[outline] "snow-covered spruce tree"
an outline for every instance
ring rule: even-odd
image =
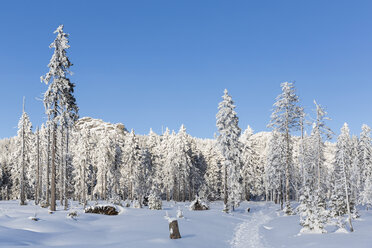
[[[115,148],[110,136],[107,132],[104,132],[103,137],[98,140],[97,164],[97,180],[96,185],[94,189],[94,194],[99,195],[99,198],[106,200],[107,198],[107,194],[108,174],[110,169],[113,165],[115,157]]]
[[[299,120],[302,115],[302,108],[298,106],[299,99],[295,92],[295,89],[293,83],[285,82],[281,84],[282,92],[276,99],[273,112],[271,116],[271,120],[268,126],[273,128],[285,135],[286,150],[285,183],[285,200],[286,202],[285,213],[289,215],[293,213],[290,203],[290,182],[291,176],[290,169],[292,165],[292,154],[291,139],[290,132],[293,130],[298,130],[300,126],[299,124]]]
[[[353,135],[351,139],[351,144],[350,142],[351,150],[351,165],[349,169],[350,190],[350,202],[354,204],[351,205],[351,210],[353,214],[353,218],[359,216],[356,210],[356,205],[359,204],[360,194],[361,191],[363,186],[362,181],[362,175],[359,158],[359,150],[358,148],[359,140],[357,136]]]
[[[32,125],[28,115],[25,111],[25,107],[23,102],[23,111],[22,115],[18,124],[18,134],[17,139],[18,147],[17,156],[18,160],[17,167],[16,171],[12,171],[14,175],[17,175],[19,182],[19,193],[20,205],[26,205],[26,191],[27,191],[26,187],[30,186],[28,180],[31,177],[35,176],[26,172],[29,171],[31,165],[30,162],[31,149],[32,139]]]
[[[262,195],[263,191],[264,191],[263,186],[263,176],[264,174],[262,166],[261,168],[260,158],[257,152],[257,148],[254,146],[256,145],[252,138],[253,134],[252,128],[249,125],[240,138],[243,147],[242,152],[242,166],[243,188],[244,196],[246,200],[250,200],[253,195],[257,196]]]
[[[207,198],[211,200],[220,200],[222,192],[222,176],[221,165],[223,159],[220,152],[216,147],[215,142],[211,140],[206,143],[203,147],[204,151],[203,152],[207,165],[206,172],[204,176],[206,184]]]
[[[178,195],[176,196],[178,201],[185,201],[187,193],[189,193],[189,199],[190,201],[192,188],[191,181],[191,171],[193,166],[192,163],[191,144],[190,146],[189,138],[186,132],[186,129],[183,124],[175,138],[175,152],[176,154],[175,159],[173,162],[176,167],[176,173],[177,191]]]
[[[38,127],[35,133],[34,146],[34,147],[33,151],[35,163],[36,174],[35,197],[35,204],[38,204],[41,198],[42,192],[42,172],[41,161],[42,157],[41,150],[41,146],[40,131]]]
[[[312,136],[314,152],[314,156],[317,174],[317,186],[316,190],[317,190],[319,194],[323,194],[324,185],[326,178],[326,169],[324,163],[325,163],[324,152],[325,147],[324,146],[324,139],[329,140],[333,137],[333,131],[326,125],[325,121],[331,120],[327,115],[325,108],[320,105],[314,100],[314,103],[316,107],[316,120],[313,127]]]
[[[162,187],[162,177],[163,179],[162,170],[162,165],[161,161],[162,157],[161,150],[161,143],[159,135],[157,135],[151,128],[146,143],[146,145],[150,158],[150,166],[152,169],[151,180],[152,178],[151,183],[156,189],[160,190]]]
[[[125,187],[124,195],[131,200],[133,200],[135,196],[134,187],[135,181],[134,170],[139,166],[140,162],[140,149],[137,138],[133,129],[130,134],[126,137],[125,142],[123,153],[123,164],[121,168],[121,188]]]
[[[173,188],[174,190],[175,182],[176,178],[175,177],[176,172],[175,167],[173,162],[176,156],[175,149],[174,140],[175,142],[175,133],[170,134],[168,127],[165,132],[162,136],[161,147],[162,155],[163,153],[162,160],[163,165],[162,172],[163,176],[162,177],[163,181],[162,185],[164,186],[163,191],[165,191],[166,195],[166,200],[169,201],[171,197],[171,195],[174,195]]]
[[[303,155],[302,159],[303,167],[303,182],[301,190],[300,205],[297,209],[301,218],[300,223],[303,227],[302,232],[306,232],[325,233],[324,226],[327,221],[327,217],[328,213],[326,209],[325,202],[322,195],[321,196],[317,190],[317,161],[313,159],[317,153],[317,148],[318,138],[315,138],[314,131],[316,129],[314,124],[314,128],[311,137],[304,137],[303,142]]]
[[[360,187],[361,194],[361,198],[360,200],[361,204],[366,205],[370,207],[372,203],[372,181],[371,183],[372,177],[372,155],[371,132],[371,128],[364,124],[362,127],[362,132],[361,132],[358,146],[359,160],[359,166],[361,174],[360,176],[361,180],[361,189]]]
[[[133,193],[134,199],[138,200],[140,208],[141,207],[142,207],[143,198],[147,193],[148,186],[149,188],[151,184],[151,165],[150,154],[146,148],[140,150],[139,159],[138,157],[139,160],[137,165],[133,167]]]
[[[50,209],[54,212],[56,209],[56,163],[57,141],[57,125],[63,123],[63,117],[62,113],[67,112],[77,112],[77,108],[75,104],[75,100],[73,96],[73,88],[74,86],[67,77],[67,75],[72,73],[68,70],[72,65],[67,56],[66,50],[70,47],[68,44],[68,34],[64,33],[63,29],[64,25],[60,25],[55,32],[57,35],[56,39],[51,43],[50,48],[54,49],[53,55],[48,65],[49,71],[46,75],[41,77],[41,81],[42,81],[49,85],[47,90],[44,95],[44,102],[46,113],[50,119],[51,127],[51,139],[52,143],[51,150],[51,204]]]
[[[276,203],[281,203],[281,207],[283,208],[283,181],[285,170],[284,171],[286,159],[285,158],[286,149],[285,144],[284,135],[274,130],[272,133],[268,143],[267,150],[267,154],[265,166],[265,177],[267,194],[270,198],[270,199]]]
[[[335,159],[333,175],[334,173],[334,185],[330,202],[331,216],[338,218],[339,222],[339,226],[342,227],[341,219],[344,214],[348,214],[348,220],[350,227],[350,231],[353,231],[353,228],[351,220],[351,213],[350,190],[350,168],[352,163],[351,152],[351,143],[348,124],[347,126],[346,122],[341,129],[341,133],[337,139]]]
[[[224,211],[229,211],[230,206],[233,211],[235,207],[239,206],[241,199],[241,189],[240,178],[241,162],[240,153],[241,145],[239,141],[239,137],[241,133],[241,130],[238,125],[239,120],[235,111],[235,106],[233,101],[227,90],[225,88],[223,99],[219,104],[218,108],[219,110],[216,117],[217,121],[216,123],[219,135],[218,134],[217,140],[218,146],[224,158],[223,165],[224,201],[225,207]]]
[[[326,214],[324,209],[319,209],[317,205],[316,195],[310,191],[310,187],[305,187],[302,194],[300,198],[300,204],[298,208],[299,213],[300,217],[300,225],[303,227],[300,232],[311,233],[324,233],[327,231],[323,228],[326,222]]]
[[[77,130],[73,133],[73,137],[74,149],[73,149],[74,179],[75,180],[74,187],[75,195],[79,202],[86,205],[87,201],[88,191],[88,170],[92,160],[92,153],[91,132],[89,128],[84,128],[81,130]]]

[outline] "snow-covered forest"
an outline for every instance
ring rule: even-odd
[[[344,124],[339,131],[328,128],[327,123],[331,119],[323,106],[314,101],[313,110],[304,110],[293,83],[283,82],[278,88],[278,97],[274,99],[271,120],[268,124],[272,131],[255,133],[248,125],[243,131],[239,125],[239,119],[232,96],[225,90],[221,99],[216,99],[216,123],[217,131],[215,139],[202,139],[190,136],[184,124],[177,130],[166,130],[158,135],[150,129],[148,135],[140,135],[120,124],[113,124],[88,117],[79,118],[77,101],[74,96],[75,82],[70,81],[70,61],[67,55],[68,36],[60,25],[55,32],[56,38],[50,46],[53,50],[53,55],[48,66],[50,70],[40,78],[47,86],[44,96],[45,113],[48,121],[40,127],[33,127],[25,105],[19,119],[17,136],[0,141],[0,200],[19,200],[21,205],[27,204],[27,199],[56,211],[56,202],[67,209],[71,201],[77,201],[85,206],[88,201],[102,200],[114,202],[122,200],[135,201],[141,206],[145,199],[182,202],[194,200],[197,196],[206,201],[224,201],[224,212],[233,212],[242,201],[271,201],[281,207],[286,215],[299,214],[302,231],[324,233],[326,224],[333,221],[341,228],[347,227],[353,232],[353,220],[359,216],[357,206],[371,207],[372,201],[372,161],[371,128],[363,124],[359,137],[351,136],[348,125]],[[299,206],[295,208],[292,202],[300,202]],[[35,88],[43,85],[35,83]],[[343,219],[347,215],[347,224]]]

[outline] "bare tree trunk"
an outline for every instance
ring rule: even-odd
[[[50,119],[49,117],[47,128],[48,128],[47,143],[47,160],[46,177],[46,197],[47,205],[50,205],[50,193],[49,189],[50,177],[50,139],[51,135],[50,128]]]
[[[290,166],[290,143],[290,136],[288,127],[288,123],[287,125],[286,136],[287,149],[286,154],[286,160],[285,177],[286,181],[285,182],[285,187],[286,193],[285,191],[286,197],[285,195],[286,207],[286,214],[292,214],[292,211],[290,203],[290,170],[289,172]]]
[[[64,189],[64,169],[65,161],[64,150],[64,129],[62,125],[61,127],[61,131],[60,150],[60,162],[59,160],[60,168],[60,173],[59,192],[60,204],[63,205]]]
[[[347,181],[346,172],[345,163],[343,163],[343,173],[345,189],[346,199],[348,214],[348,220],[350,227],[350,231],[353,232],[354,230],[352,224],[351,218],[351,214],[349,198],[348,192]]]
[[[228,195],[227,180],[227,166],[225,161],[224,166],[224,200],[225,210],[228,211],[228,205],[227,207],[228,201]]]
[[[55,161],[56,159],[57,133],[57,126],[55,122],[55,117],[53,123],[52,143],[52,153],[51,160],[52,158],[51,165],[52,165],[51,170],[51,203],[50,210],[52,211],[56,211],[56,165]]]
[[[39,134],[39,130],[38,128],[36,132],[37,134],[37,168],[37,181],[35,191],[35,204],[37,204],[39,203],[39,199],[41,194],[41,190],[40,185],[41,185],[41,181],[40,174],[41,176],[40,169],[40,157]]]
[[[64,209],[67,210],[68,206],[68,186],[67,175],[67,171],[69,160],[69,128],[66,128],[66,152],[65,156],[66,156],[65,160],[64,175],[64,191],[63,189],[64,194],[64,198],[65,202],[64,205]]]
[[[22,152],[21,158],[22,160],[21,165],[21,169],[20,186],[20,205],[25,205],[25,167],[25,128],[23,123],[22,132],[22,148],[21,152]]]

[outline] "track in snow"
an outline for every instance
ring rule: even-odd
[[[233,240],[231,242],[231,248],[261,248],[268,247],[259,232],[260,227],[267,223],[272,218],[266,214],[261,210],[259,212],[253,213],[249,216],[247,220],[242,223],[236,228]]]

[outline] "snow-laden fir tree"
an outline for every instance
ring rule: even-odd
[[[127,137],[126,136],[125,142],[122,159],[123,159],[123,164],[121,168],[121,187],[125,189],[124,194],[126,196],[131,200],[133,200],[135,196],[134,188],[135,180],[135,175],[134,175],[136,168],[140,166],[140,149],[137,138],[133,129]]]
[[[214,141],[208,141],[203,147],[203,152],[205,161],[206,159],[207,167],[204,176],[206,184],[205,187],[206,187],[205,191],[206,197],[210,200],[217,200],[221,199],[222,189],[222,172],[221,167],[223,159],[219,150],[217,149]]]
[[[361,176],[360,174],[361,182],[361,188],[359,189],[361,192],[361,197],[360,201],[362,205],[367,205],[369,208],[372,203],[372,187],[371,189],[372,184],[371,179],[372,181],[372,155],[371,132],[371,128],[364,124],[362,127],[362,131],[360,135],[358,147],[359,159],[359,165]]]
[[[284,135],[274,130],[271,134],[270,138],[268,142],[267,150],[267,154],[265,166],[265,182],[267,193],[267,198],[269,198],[276,203],[281,203],[281,207],[283,208],[283,182],[285,170],[285,165],[286,161],[285,157],[286,151],[285,139]]]
[[[27,187],[30,187],[29,183],[30,183],[28,179],[35,178],[35,175],[31,175],[30,172],[31,167],[30,160],[32,140],[33,139],[32,126],[28,115],[25,111],[25,107],[23,102],[23,112],[18,124],[18,134],[17,138],[18,150],[16,154],[18,162],[12,173],[15,177],[16,174],[17,179],[13,181],[18,182],[19,188],[19,195],[20,205],[26,205],[26,195]]]
[[[325,204],[325,200],[323,196],[317,189],[317,171],[318,165],[316,160],[314,160],[318,152],[318,138],[316,132],[317,129],[314,124],[313,132],[310,137],[304,137],[302,141],[303,149],[302,158],[303,168],[303,183],[301,188],[300,205],[297,209],[299,213],[300,217],[300,223],[303,227],[302,232],[306,232],[325,233],[324,226],[327,221],[328,212],[327,212]]]
[[[241,188],[240,179],[241,161],[240,154],[241,144],[239,140],[241,130],[238,125],[239,120],[236,112],[235,111],[235,106],[233,101],[227,90],[225,88],[223,99],[219,104],[218,108],[219,110],[216,117],[217,121],[216,123],[218,130],[217,144],[224,158],[223,165],[224,201],[225,207],[224,211],[229,211],[229,207],[233,209],[238,206],[241,200]]]
[[[51,139],[52,143],[51,150],[51,211],[56,211],[56,173],[57,139],[57,128],[58,124],[64,125],[67,115],[63,114],[69,111],[68,118],[77,119],[70,114],[72,113],[76,113],[77,109],[73,95],[74,84],[72,84],[67,75],[72,73],[68,70],[72,64],[67,56],[66,50],[69,48],[68,34],[63,31],[64,26],[60,25],[54,32],[57,36],[55,40],[51,43],[50,48],[54,49],[53,55],[48,65],[49,71],[46,75],[41,77],[41,82],[42,81],[49,85],[47,90],[44,95],[44,104],[49,120],[50,118],[51,132]]]
[[[299,99],[295,92],[295,89],[293,83],[285,82],[281,84],[282,92],[276,99],[273,112],[271,116],[271,120],[268,126],[273,128],[285,135],[286,150],[285,179],[285,200],[286,204],[285,211],[286,214],[292,214],[293,212],[290,203],[290,194],[291,174],[290,170],[292,166],[292,155],[291,138],[290,134],[292,130],[298,130],[300,127],[300,119],[303,115],[302,108],[298,106]]]
[[[350,176],[349,181],[350,179],[350,201],[353,203],[351,211],[355,217],[359,215],[356,211],[355,205],[359,204],[360,194],[361,191],[363,186],[362,181],[362,173],[360,165],[361,165],[359,159],[359,149],[358,143],[359,145],[359,140],[357,136],[353,135],[351,139],[351,144],[350,142],[351,150],[351,165],[349,170]]]
[[[163,154],[162,157],[163,169],[162,167],[163,176],[162,180],[163,190],[166,194],[166,198],[168,202],[169,201],[174,192],[175,183],[176,177],[175,178],[176,173],[176,169],[173,162],[175,158],[176,154],[175,143],[175,133],[170,134],[170,132],[168,128],[167,127],[165,132],[162,136],[161,146],[161,150]]]
[[[114,144],[108,132],[104,132],[103,137],[98,140],[97,166],[97,180],[96,185],[94,190],[94,194],[99,195],[99,199],[107,199],[108,183],[108,175],[110,170],[113,165],[115,157],[115,153]]]
[[[348,125],[345,123],[341,129],[341,133],[337,139],[335,159],[333,175],[334,175],[334,182],[333,189],[330,201],[331,217],[338,218],[338,222],[340,227],[344,227],[341,219],[343,215],[348,214],[348,220],[351,232],[353,228],[351,220],[351,212],[350,189],[350,169],[352,164],[351,149],[351,142]]]
[[[193,165],[192,163],[191,144],[190,145],[188,134],[186,133],[186,129],[184,125],[182,125],[178,133],[175,138],[175,159],[173,162],[176,167],[176,186],[175,190],[177,191],[176,200],[179,201],[186,201],[186,195],[189,194],[188,198],[191,200],[192,185],[191,182],[191,173]]]
[[[74,137],[73,141],[75,149],[73,149],[73,162],[75,166],[74,173],[74,179],[75,183],[74,186],[75,196],[79,201],[81,203],[85,205],[88,199],[88,183],[89,173],[88,175],[89,167],[90,163],[91,165],[93,151],[92,146],[92,136],[91,132],[89,128],[84,128],[80,130],[75,130]]]
[[[326,213],[324,209],[319,209],[317,205],[316,195],[312,192],[311,192],[309,187],[305,187],[302,194],[300,198],[300,204],[297,209],[299,211],[300,219],[300,225],[303,227],[300,232],[311,233],[325,233],[326,231],[324,228],[326,221]]]
[[[251,199],[252,195],[257,196],[261,196],[264,190],[263,187],[263,182],[264,170],[261,166],[260,156],[258,155],[255,141],[252,139],[253,133],[252,127],[248,126],[241,136],[240,140],[242,144],[242,168],[243,186],[243,190],[246,201]]]
[[[333,136],[333,131],[327,126],[325,122],[331,119],[327,115],[325,108],[320,105],[314,100],[314,103],[316,107],[316,119],[314,123],[312,133],[312,137],[314,148],[314,158],[316,167],[317,175],[317,186],[316,190],[321,194],[323,194],[323,190],[325,186],[326,174],[327,171],[325,167],[324,148],[325,150],[324,143],[323,139],[330,140]]]
[[[151,178],[152,180],[152,185],[154,185],[157,189],[161,189],[162,187],[162,177],[163,179],[162,170],[162,162],[161,145],[161,141],[159,135],[157,135],[151,128],[146,143],[146,147],[147,147],[150,158],[149,164],[152,169],[152,173],[153,173]]]

